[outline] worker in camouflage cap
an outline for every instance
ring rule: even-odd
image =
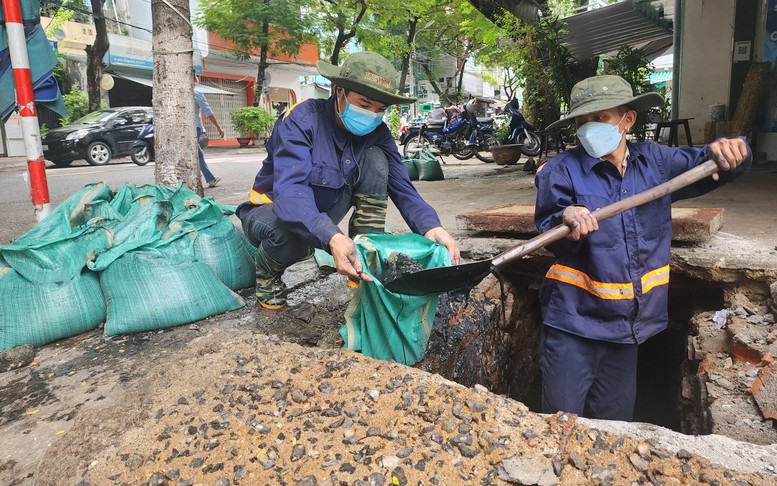
[[[258,303],[265,308],[278,309],[286,305],[287,289],[281,277],[287,266],[312,254],[313,249],[321,249],[331,253],[338,272],[354,280],[365,279],[352,237],[359,234],[384,233],[388,199],[392,200],[411,230],[443,245],[448,249],[454,264],[460,261],[459,249],[455,241],[442,226],[436,212],[420,196],[410,181],[393,137],[383,118],[389,105],[415,102],[414,98],[400,94],[399,73],[383,56],[369,51],[351,54],[339,67],[324,61],[317,62],[319,73],[333,82],[329,99],[309,99],[289,108],[277,122],[266,145],[268,155],[255,179],[248,201],[238,207],[237,214],[250,241],[256,246],[256,295]],[[337,225],[353,207],[346,236]]]

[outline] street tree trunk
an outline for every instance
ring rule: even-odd
[[[193,49],[192,39],[193,29],[190,21],[189,0],[152,0],[153,36],[152,40],[153,58],[153,99],[155,142],[155,179],[157,184],[176,185],[181,181],[198,194],[203,195],[197,152],[196,130],[194,110]]]
[[[266,41],[260,48],[260,59],[257,71],[257,76],[256,85],[254,91],[254,95],[253,106],[256,107],[261,105],[261,101],[265,84],[266,71],[269,66],[267,61],[268,49],[268,45]],[[263,23],[262,28],[264,39],[269,39],[269,23],[266,19]],[[268,4],[267,0],[264,2]]]
[[[345,25],[338,25],[338,34],[333,49],[330,61],[333,65],[339,65],[339,60],[340,54],[343,48],[352,38],[356,36],[356,27],[359,25],[367,11],[367,5],[365,0],[359,0],[353,3],[354,9],[358,8],[358,12],[355,17],[353,23],[348,31],[345,30]]]
[[[106,25],[103,9],[103,0],[91,0],[91,4],[93,19],[95,26],[95,40],[93,44],[85,47],[87,58],[87,91],[89,102],[89,112],[99,110],[101,101],[100,83],[103,67],[103,58],[109,47]]]
[[[404,92],[404,88],[407,78],[411,60],[412,52],[409,52],[402,55],[399,85],[400,94]],[[415,18],[409,22],[406,40],[407,45],[412,47],[417,30],[418,18]],[[411,97],[414,93],[414,87],[411,85],[410,92]],[[415,80],[413,80],[414,84]]]

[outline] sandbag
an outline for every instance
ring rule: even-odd
[[[359,351],[368,356],[383,360],[392,360],[408,365],[413,365],[423,357],[427,345],[438,303],[438,296],[412,296],[392,293],[384,287],[377,277],[386,269],[385,263],[393,252],[400,253],[419,263],[424,269],[450,265],[450,255],[445,247],[420,235],[410,233],[399,235],[360,235],[355,238],[356,248],[365,272],[372,278],[373,282],[361,281],[345,313],[345,324],[339,331],[347,349]]]
[[[408,173],[408,175],[411,181],[415,181],[419,179],[418,168],[416,164],[416,159],[411,157],[402,158],[402,163],[405,167]]]
[[[83,189],[68,198],[59,205],[44,219],[27,232],[8,245],[0,246],[0,257],[13,269],[30,281],[40,283],[67,283],[82,272],[91,254],[99,253],[109,246],[110,232],[107,228],[111,223],[102,214],[96,218],[92,211],[92,207],[98,207],[101,202],[110,201],[111,195],[110,189],[103,183],[87,184]]]
[[[187,260],[175,260],[167,257],[158,249],[142,249],[126,253],[111,263],[100,275],[100,284],[106,301],[108,312],[105,328],[106,335],[113,335],[169,328],[203,319],[207,317],[243,307],[245,303],[240,296],[234,293],[218,280],[210,268],[202,262]]]
[[[255,279],[254,248],[230,220],[225,218],[219,223],[199,231],[194,242],[194,252],[197,260],[209,266],[219,280],[230,289],[235,290],[255,286]]]
[[[444,175],[438,158],[428,150],[424,149],[418,152],[416,157],[413,159],[418,171],[418,179],[422,181],[429,181],[444,180]]]
[[[0,351],[22,344],[38,346],[95,329],[106,317],[106,308],[100,288],[99,279],[94,272],[84,270],[69,281],[44,284],[31,282],[9,267],[0,265],[0,346]]]

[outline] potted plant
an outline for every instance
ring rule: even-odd
[[[253,137],[265,137],[267,133],[274,124],[274,118],[270,112],[262,107],[247,106],[239,108],[232,112],[231,119],[233,125],[240,135],[237,139],[241,147],[247,146]]]
[[[504,165],[512,165],[517,163],[521,156],[522,150],[522,145],[518,144],[510,143],[510,132],[509,119],[501,118],[496,120],[494,128],[494,134],[499,142],[499,146],[491,146],[491,153],[496,164]]]

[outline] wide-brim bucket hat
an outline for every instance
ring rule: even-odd
[[[328,62],[321,60],[316,63],[319,74],[330,80],[333,84],[356,92],[374,100],[388,105],[403,104],[415,102],[417,98],[401,96],[399,88],[399,72],[380,54],[365,51],[351,54],[346,59],[341,66],[336,66]]]
[[[576,84],[572,90],[570,100],[570,110],[566,116],[548,126],[547,129],[551,129],[570,125],[578,117],[625,105],[638,112],[664,104],[664,99],[659,93],[646,93],[635,97],[629,83],[619,76],[613,75],[601,75],[588,78]]]

